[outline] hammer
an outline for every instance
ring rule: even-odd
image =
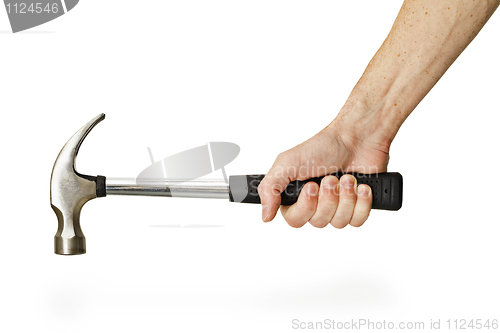
[[[85,203],[92,199],[109,195],[129,195],[225,199],[235,202],[260,204],[260,198],[257,191],[258,186],[265,175],[248,175],[230,176],[229,181],[201,179],[187,181],[180,179],[153,179],[139,182],[135,179],[107,178],[103,176],[90,176],[82,174],[76,171],[75,160],[81,145],[83,141],[92,129],[105,118],[105,114],[100,114],[86,124],[70,138],[60,152],[54,164],[51,177],[50,196],[51,206],[58,218],[58,229],[54,239],[55,253],[65,255],[86,254],[86,247],[85,238],[80,225],[80,216],[81,210]],[[359,184],[366,184],[371,187],[373,195],[372,209],[399,210],[402,205],[402,188],[403,182],[401,174],[393,172],[391,173],[363,174],[353,174]],[[310,181],[320,184],[322,177],[316,177],[308,180],[291,182],[281,194],[281,205],[290,205],[296,202],[303,186]],[[339,178],[343,173],[336,173]]]

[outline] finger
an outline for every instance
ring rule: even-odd
[[[340,189],[339,202],[338,207],[334,216],[331,223],[335,228],[343,228],[348,225],[351,219],[353,214],[356,201],[356,178],[350,174],[346,174],[341,177],[340,182]]]
[[[363,224],[367,219],[369,215],[371,209],[372,203],[372,194],[370,186],[364,184],[358,185],[357,194],[357,199],[352,218],[350,224],[355,227],[359,227],[363,225]]]
[[[282,191],[281,186],[273,181],[269,181],[264,182],[264,180],[258,185],[258,191],[262,206],[262,221],[267,222],[273,220],[280,206],[281,201],[281,197],[280,195]]]
[[[290,226],[297,228],[302,227],[315,213],[318,201],[319,187],[317,183],[313,182],[308,182],[303,188],[300,194],[296,203],[290,206],[281,206],[281,212],[284,218]]]
[[[274,164],[258,186],[258,191],[262,206],[262,221],[267,222],[273,220],[280,206],[281,200],[281,194],[285,189],[289,183],[295,179],[293,174],[290,174],[289,170],[295,170],[295,168],[286,168],[285,166],[290,164],[285,155],[282,152],[277,158]]]
[[[318,203],[316,211],[312,217],[309,221],[310,224],[318,228],[323,228],[329,224],[335,214],[339,201],[339,193],[338,188],[339,182],[336,176],[326,176],[322,179],[319,194]]]

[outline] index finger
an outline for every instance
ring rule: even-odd
[[[281,202],[281,194],[291,181],[295,180],[295,175],[292,173],[295,168],[285,167],[290,163],[287,163],[287,159],[282,152],[277,158],[274,164],[258,186],[258,191],[262,206],[262,221],[267,222],[273,220],[277,213]]]

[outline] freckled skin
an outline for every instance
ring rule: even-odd
[[[463,1],[457,0],[428,0],[422,1],[406,0],[403,5],[388,36],[367,67],[363,75],[356,85],[339,115],[343,122],[343,126],[350,127],[344,123],[351,119],[367,119],[360,113],[368,113],[373,116],[368,118],[366,123],[355,125],[362,132],[372,132],[374,137],[370,139],[388,149],[398,130],[404,121],[462,52],[475,37],[500,4],[500,0]],[[350,116],[356,109],[356,117]],[[396,101],[398,112],[394,112]],[[377,131],[369,130],[378,127]],[[370,96],[365,100],[364,95]],[[332,126],[338,121],[334,120]]]
[[[421,0],[405,0],[390,32],[382,45],[372,59],[337,116],[329,125],[310,139],[279,155],[258,189],[263,206],[262,219],[267,222],[272,220],[280,207],[280,194],[288,183],[297,179],[303,180],[339,171],[373,173],[386,171],[389,158],[389,148],[397,132],[404,121],[478,33],[500,4],[500,0]],[[329,179],[330,185],[320,186],[311,182],[301,193],[297,202],[291,206],[281,206],[281,212],[287,222],[294,227],[302,227],[306,222],[321,228],[329,224],[337,228],[342,228],[349,224],[358,227],[366,221],[370,210],[372,197],[371,192],[348,184],[348,174],[339,180],[334,177]],[[315,168],[309,164],[314,163]]]

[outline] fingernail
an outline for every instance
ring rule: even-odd
[[[347,177],[345,176],[341,178],[340,182],[342,186],[342,187],[346,188],[350,188],[354,186],[354,178],[352,177]]]
[[[317,188],[312,184],[308,184],[306,190],[308,195],[313,196],[315,196],[317,193]]]
[[[333,176],[326,176],[323,180],[323,187],[326,189],[333,189],[337,187],[338,183]]]
[[[267,219],[269,215],[269,206],[267,205],[262,205],[262,221],[265,222],[266,222]]]
[[[365,197],[367,197],[369,195],[370,191],[370,189],[365,186],[361,186],[359,187],[358,188],[358,195]]]

